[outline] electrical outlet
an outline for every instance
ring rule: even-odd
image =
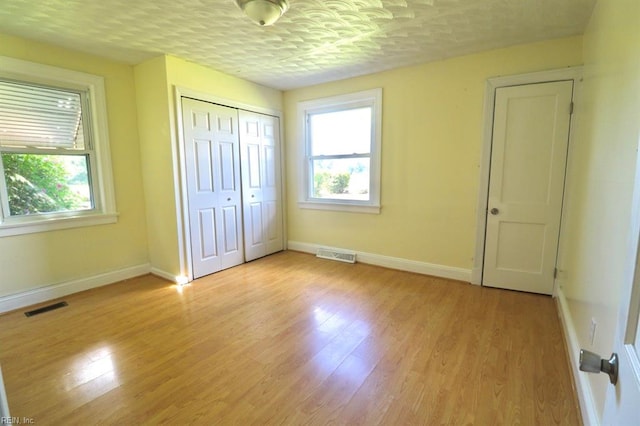
[[[597,322],[596,322],[595,318],[591,318],[590,335],[590,343],[593,348],[595,340],[597,326]]]

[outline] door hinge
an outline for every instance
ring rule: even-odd
[[[573,100],[570,104],[569,111],[570,115],[572,115],[574,111],[574,103]]]
[[[558,269],[556,268],[554,268],[553,278],[556,279],[558,274]]]

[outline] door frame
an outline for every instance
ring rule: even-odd
[[[175,124],[176,143],[172,148],[172,157],[174,168],[174,191],[176,195],[175,204],[179,260],[181,276],[176,278],[187,282],[178,282],[182,284],[193,281],[193,273],[190,242],[191,238],[187,195],[186,162],[184,148],[184,131],[182,121],[182,96],[227,107],[273,116],[279,118],[280,138],[280,160],[282,211],[283,249],[287,249],[286,219],[285,164],[285,150],[283,132],[283,113],[279,110],[247,104],[199,91],[176,85],[174,89],[174,98],[175,116],[172,120]],[[242,225],[244,231],[244,219]]]
[[[485,89],[483,123],[483,134],[481,152],[481,157],[479,165],[479,185],[476,212],[476,239],[473,264],[471,275],[471,284],[482,285],[482,279],[485,249],[486,226],[491,158],[495,97],[496,89],[504,87],[559,81],[573,80],[574,84],[573,101],[577,106],[581,91],[583,70],[581,66],[508,76],[493,77],[486,80]],[[578,116],[578,108],[575,108],[570,118],[569,141],[566,170],[571,170],[571,154],[574,137],[574,130]],[[563,224],[564,218],[561,217],[559,243],[563,238]],[[562,205],[566,205],[569,195],[564,191]],[[557,292],[557,281],[554,280],[553,297]],[[565,172],[565,189],[567,186],[567,178],[570,174]]]

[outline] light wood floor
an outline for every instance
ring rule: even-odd
[[[581,424],[554,301],[549,297],[486,288],[360,264],[354,265],[319,259],[307,254],[284,252],[200,279],[181,291],[158,277],[146,276],[63,298],[70,306],[28,318],[20,311],[0,316],[0,357],[12,416],[32,418],[37,425],[86,424],[334,424],[365,425],[436,424],[515,425]]]

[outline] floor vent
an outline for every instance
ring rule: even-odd
[[[348,263],[356,263],[356,253],[350,252],[340,251],[332,249],[320,248],[317,252],[317,257],[326,259],[335,260]]]
[[[53,310],[68,306],[67,302],[62,301],[64,302],[59,302],[54,304],[42,307],[31,311],[25,312],[25,316],[30,317],[36,315]]]

